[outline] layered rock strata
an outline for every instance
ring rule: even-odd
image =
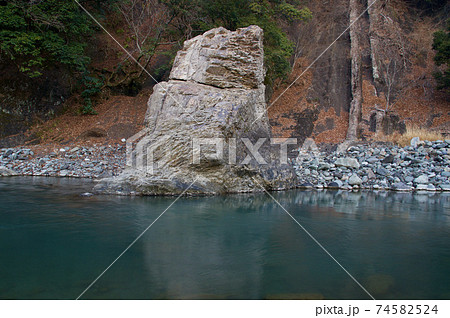
[[[272,139],[266,111],[264,75],[263,31],[255,25],[232,32],[222,28],[216,28],[185,42],[183,49],[178,52],[168,82],[162,82],[156,85],[149,100],[144,131],[128,141],[128,166],[119,177],[102,180],[94,189],[99,192],[108,193],[148,195],[171,195],[186,192],[190,194],[211,194],[262,191],[262,189],[275,190],[295,187],[296,175],[283,156],[283,150],[288,146]]]

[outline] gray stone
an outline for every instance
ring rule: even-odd
[[[379,167],[378,169],[377,167],[376,173],[382,176],[386,176],[390,174],[390,173],[387,169],[383,167]]]
[[[425,184],[417,184],[416,187],[416,191],[426,191],[428,190],[428,186]]]
[[[317,158],[313,158],[309,163],[310,167],[315,167],[315,169],[317,169],[319,164],[319,162]]]
[[[397,191],[410,191],[412,188],[409,186],[403,183],[399,182],[398,183],[394,183],[392,186],[392,190]]]
[[[413,182],[414,178],[413,176],[406,176],[404,179],[404,181],[408,183],[409,182]]]
[[[379,161],[379,159],[375,157],[370,157],[365,160],[366,161],[371,164],[373,164]]]
[[[330,176],[330,172],[328,171],[324,171],[320,174],[327,177]]]
[[[335,165],[339,167],[344,167],[358,169],[360,166],[359,162],[356,159],[348,157],[344,157],[346,158],[339,158],[335,161]]]
[[[450,171],[443,171],[441,174],[441,176],[448,178],[450,177]]]
[[[367,176],[369,180],[377,179],[376,178],[376,176],[372,169],[367,169]]]
[[[328,184],[328,188],[336,188],[334,189],[341,188],[343,186],[343,182],[340,180],[334,180],[334,181]]]
[[[64,177],[65,177],[71,172],[67,170],[62,170],[59,172],[59,176]]]
[[[412,138],[410,143],[412,147],[417,148],[417,147],[420,142],[420,138],[418,137],[414,137]]]
[[[101,167],[97,167],[94,169],[95,173],[99,174],[103,173],[104,169]]]
[[[450,191],[450,184],[440,184],[439,187],[442,191]]]
[[[420,175],[420,176],[414,179],[413,182],[417,184],[426,184],[430,181],[429,180],[427,175]]]
[[[108,178],[113,177],[113,175],[111,171],[105,170],[97,177],[102,178]]]
[[[404,161],[399,164],[403,167],[406,167],[410,165],[412,163],[409,161]]]
[[[392,155],[389,155],[385,157],[381,162],[385,164],[390,164],[394,162],[394,158],[396,158]]]
[[[428,184],[427,187],[427,191],[436,191],[436,187],[432,184]]]
[[[348,181],[350,185],[354,186],[355,185],[360,185],[362,182],[361,178],[359,178],[359,176],[355,174],[352,174],[349,179]]]
[[[299,188],[303,188],[307,189],[315,187],[313,186],[314,185],[309,182],[306,182],[304,183],[303,183],[298,186]]]
[[[318,166],[318,170],[329,170],[332,166],[330,164],[326,163],[320,163]]]
[[[16,172],[4,166],[0,166],[0,177],[16,176],[17,174]]]

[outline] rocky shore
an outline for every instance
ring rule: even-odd
[[[13,176],[17,175],[24,176],[74,177],[79,178],[102,178],[115,176],[119,174],[125,166],[125,145],[115,144],[117,145],[62,147],[41,155],[37,155],[32,149],[26,148],[8,148],[0,149],[0,176]]]
[[[406,191],[450,191],[450,140],[430,142],[426,141],[421,142],[415,137],[411,142],[411,146],[406,147],[388,146],[375,147],[368,145],[355,145],[342,152],[322,153],[318,152],[300,153],[296,160],[292,161],[299,179],[299,188],[314,188],[319,189],[326,188],[352,190],[360,189]]]
[[[357,190],[429,191],[450,191],[450,140],[431,142],[414,142],[410,147],[357,145],[349,147],[346,151],[299,153],[298,158],[291,161],[299,178],[298,188]],[[120,174],[125,166],[125,145],[116,144],[104,146],[75,146],[61,148],[41,156],[35,154],[30,148],[8,148],[0,149],[0,176],[38,176],[61,177],[90,178],[102,178],[116,176]]]

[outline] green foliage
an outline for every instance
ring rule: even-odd
[[[14,62],[18,66],[19,70],[31,77],[42,76],[42,72],[49,63],[58,63],[66,65],[80,71],[84,71],[90,59],[84,54],[85,42],[85,36],[91,33],[91,23],[89,17],[81,11],[78,5],[72,0],[59,1],[55,0],[27,1],[11,0],[4,5],[0,6],[0,54]]]
[[[310,10],[307,8],[302,9],[302,10],[297,9],[294,5],[287,3],[281,3],[278,8],[278,10],[286,19],[290,21],[301,20],[308,20],[312,18],[312,14]]]
[[[85,52],[88,37],[96,30],[91,18],[82,10],[74,0],[10,0],[0,2],[0,58],[14,64],[23,73],[32,78],[41,76],[50,65],[65,66],[79,82],[78,88],[85,103],[80,112],[84,114],[94,114],[93,103],[94,98],[109,80],[93,76],[88,67],[90,59]],[[157,48],[162,38],[179,41],[204,32],[214,27],[223,26],[231,30],[255,24],[264,29],[264,37],[265,61],[267,69],[266,83],[271,84],[277,78],[285,78],[290,70],[289,60],[293,53],[293,44],[282,29],[281,24],[285,26],[291,23],[308,20],[312,14],[307,8],[303,8],[300,0],[158,0],[168,8],[167,21],[162,21],[155,36],[149,38],[142,46],[138,60],[146,66],[150,63],[152,55],[159,54]],[[104,16],[117,10],[118,6],[127,2],[127,0],[78,0],[82,5],[99,15]],[[170,65],[166,64],[157,66],[156,73],[164,73]],[[136,39],[131,36],[125,46],[132,44]],[[124,33],[124,30],[117,26],[119,33]]]
[[[93,34],[93,26],[91,18],[84,12],[74,0],[44,0],[34,1],[12,0],[0,6],[0,53],[1,57],[8,59],[16,65],[20,71],[32,78],[41,76],[46,68],[50,65],[64,65],[70,70],[75,72],[75,77],[81,78],[80,82],[84,104],[80,110],[81,114],[95,114],[92,97],[99,93],[104,81],[89,75],[88,66],[90,59],[85,53],[87,36]],[[117,0],[79,0],[83,6],[87,1],[90,7],[98,8],[107,5],[111,5]]]
[[[92,99],[94,96],[101,92],[101,88],[102,88],[104,84],[104,80],[93,76],[87,73],[82,76],[81,83],[85,89],[82,91],[81,96],[84,100],[84,105],[80,109],[80,113],[84,115],[94,115],[98,113],[93,109],[94,105]]]
[[[307,8],[303,8],[299,1],[273,0],[195,0],[191,1],[181,0],[160,0],[164,3],[176,14],[182,17],[181,21],[188,21],[185,25],[180,27],[190,28],[199,34],[213,27],[223,26],[228,29],[233,30],[253,24],[260,26],[264,31],[264,38],[265,62],[267,70],[266,83],[270,85],[277,78],[285,78],[290,70],[289,60],[293,53],[294,45],[280,27],[280,22],[290,23],[309,20],[312,16],[311,11]]]
[[[435,72],[434,76],[438,84],[438,88],[443,90],[450,91],[450,29],[450,18],[447,22],[447,31],[441,30],[434,33],[433,48],[436,52],[434,59],[437,66],[445,65],[446,69],[443,71]]]
[[[249,8],[251,12],[241,18],[240,24],[236,27],[242,27],[251,24],[255,24],[261,27],[264,31],[265,64],[267,69],[266,84],[272,85],[274,80],[278,78],[285,79],[290,71],[290,65],[289,60],[294,52],[294,44],[290,41],[285,32],[278,26],[278,21],[284,20],[289,23],[296,21],[304,21],[309,20],[312,16],[311,11],[307,8],[298,9],[298,7],[284,1],[250,0]]]

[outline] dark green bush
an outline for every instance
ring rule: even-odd
[[[443,90],[449,91],[450,89],[450,33],[450,18],[447,22],[447,30],[441,30],[434,33],[433,48],[436,52],[434,59],[436,66],[446,65],[446,69],[445,70],[434,73],[434,76],[438,84],[437,88]]]
[[[51,63],[60,63],[78,71],[84,71],[90,60],[84,53],[86,43],[85,38],[92,32],[90,19],[73,0],[62,1],[58,0],[26,1],[10,0],[0,7],[0,48],[2,56],[14,61],[20,71],[31,77],[36,77],[42,75],[42,71]]]
[[[270,85],[277,78],[285,78],[290,70],[289,60],[293,53],[294,46],[280,26],[280,22],[291,23],[295,21],[306,21],[312,17],[311,11],[307,7],[302,7],[299,1],[271,0],[231,0],[227,1],[219,0],[195,0],[191,1],[181,0],[160,0],[164,3],[176,14],[182,18],[177,20],[179,28],[189,28],[193,30],[192,36],[202,33],[211,28],[221,26],[233,30],[253,24],[260,26],[264,31],[264,39],[265,61],[267,69],[266,83]]]

